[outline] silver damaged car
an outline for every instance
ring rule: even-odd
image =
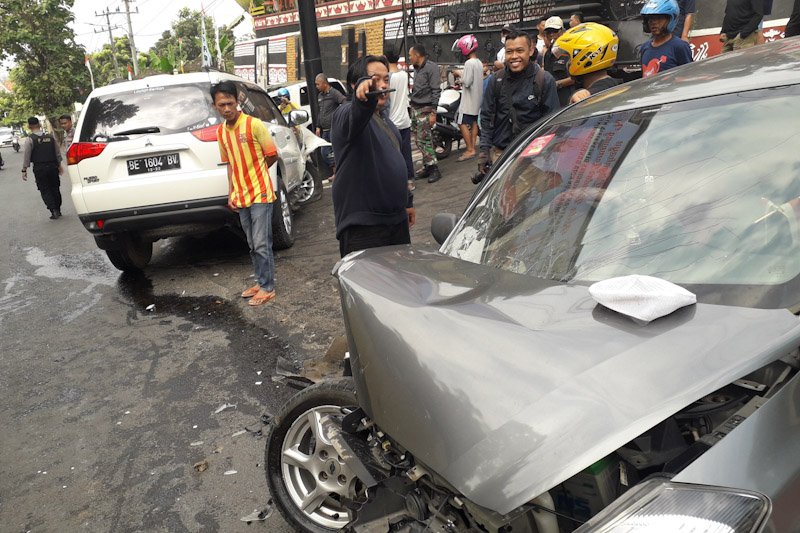
[[[431,230],[442,247],[435,251],[409,246],[357,252],[335,267],[350,348],[347,376],[305,388],[273,418],[265,451],[268,488],[285,518],[301,531],[554,533],[573,532],[800,532],[800,525],[800,177],[800,37],[710,59],[612,89],[566,109],[525,132],[496,165],[461,216],[436,215]],[[698,302],[646,323],[597,303],[588,290],[594,283],[630,275],[654,276],[692,292]],[[646,292],[632,298],[660,298]]]

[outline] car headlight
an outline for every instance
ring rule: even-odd
[[[754,492],[720,487],[669,482],[663,479],[652,479],[644,482],[632,489],[580,528],[574,533],[634,533],[643,532],[654,533],[665,532],[722,533],[756,533],[762,530],[771,511],[771,501],[766,496]]]

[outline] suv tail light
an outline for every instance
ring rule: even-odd
[[[67,161],[68,165],[74,165],[85,159],[96,157],[105,149],[107,143],[93,143],[80,142],[74,143],[69,147],[67,154]]]
[[[192,135],[202,142],[217,142],[217,132],[218,126],[210,126],[202,129],[191,131]]]

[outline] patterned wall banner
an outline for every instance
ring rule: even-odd
[[[402,39],[403,35],[402,22],[402,14],[397,16],[387,17],[384,24],[384,41],[392,41],[398,39]]]
[[[262,88],[266,88],[269,84],[268,73],[269,64],[268,63],[268,44],[265,42],[256,46],[256,83],[260,85]]]
[[[414,19],[414,25],[412,28],[411,13],[411,9],[407,10],[407,15],[409,19],[407,32],[410,37],[415,30],[417,34],[427,34],[431,32],[429,25],[431,8],[427,7],[421,8],[416,8],[416,16]],[[387,17],[384,26],[384,40],[392,40],[401,39],[403,35],[402,22],[402,15],[398,14],[397,16]]]
[[[500,0],[491,2],[487,1],[481,1],[479,25],[482,27],[494,27],[501,26],[505,24],[519,24],[520,20],[520,5],[519,0]],[[555,0],[523,0],[523,21],[531,21],[538,17],[543,16],[550,12],[555,5]]]
[[[238,57],[255,56],[255,45],[254,41],[246,41],[242,42],[236,43],[234,50],[234,57]]]
[[[344,0],[327,2],[316,7],[317,20],[327,20],[347,18],[362,15],[372,15],[384,12],[399,12],[402,7],[402,0]],[[287,11],[279,13],[253,17],[253,27],[255,31],[298,23],[298,11]],[[418,17],[416,29],[418,33],[429,33],[427,15],[429,9],[426,7],[444,3],[436,0],[419,0],[415,2]],[[406,0],[406,9],[410,11],[410,0]]]
[[[285,36],[280,38],[272,39],[269,40],[269,52],[272,56],[272,54],[277,54],[286,53],[286,40]]]
[[[269,84],[272,85],[272,84],[285,83],[287,80],[287,66],[283,65],[271,64],[269,67]]]
[[[234,74],[251,82],[255,82],[255,66],[241,66],[237,65],[234,69]]]

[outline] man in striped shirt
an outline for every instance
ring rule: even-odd
[[[249,305],[256,306],[266,303],[275,297],[274,282],[274,262],[272,248],[272,215],[273,203],[276,197],[270,179],[268,169],[277,159],[277,149],[266,127],[259,119],[242,113],[238,107],[238,90],[232,81],[223,81],[211,87],[211,95],[215,107],[225,121],[216,131],[222,163],[227,164],[229,188],[228,207],[238,212],[242,228],[246,236],[258,283],[245,290],[240,296],[250,298]]]

